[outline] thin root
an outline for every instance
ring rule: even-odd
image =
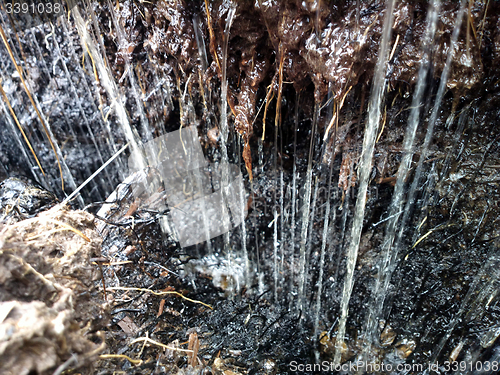
[[[178,296],[186,300],[191,302],[200,304],[205,306],[213,310],[213,307],[210,305],[200,301],[191,299],[187,297],[176,291],[162,291],[160,292],[154,291],[150,289],[145,288],[127,287],[111,287],[107,289],[110,290],[114,290],[135,291],[139,291],[151,293],[158,296],[170,294],[173,294]]]

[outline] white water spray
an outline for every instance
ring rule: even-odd
[[[378,335],[379,320],[383,319],[382,314],[385,298],[388,292],[389,284],[398,254],[398,248],[392,246],[394,241],[403,203],[405,182],[409,173],[414,152],[415,136],[419,122],[422,100],[426,86],[427,76],[430,66],[431,53],[440,5],[440,1],[436,0],[431,3],[427,16],[427,29],[423,45],[423,54],[416,87],[412,102],[412,110],[409,119],[403,146],[403,157],[398,170],[396,183],[391,205],[388,211],[389,220],[387,224],[376,280],[372,291],[373,301],[367,309],[367,314],[365,330],[365,337],[367,341],[364,350],[364,358],[367,359],[368,353],[372,350],[371,346],[376,342]]]
[[[356,263],[364,217],[367,190],[368,186],[374,148],[379,125],[381,118],[381,105],[383,100],[386,84],[386,79],[387,65],[390,48],[390,41],[394,10],[395,0],[388,0],[387,4],[382,36],[378,59],[374,77],[373,86],[370,98],[368,120],[365,131],[361,159],[358,171],[359,179],[359,186],[351,233],[350,244],[347,254],[347,270],[344,283],[341,305],[341,316],[339,322],[339,327],[336,340],[336,347],[334,359],[334,363],[339,365],[344,348],[344,341],[348,311],[348,306],[352,291],[354,280],[354,271]]]
[[[97,47],[97,43],[89,33],[87,29],[86,24],[80,12],[78,5],[75,5],[72,9],[72,14],[74,18],[76,27],[80,36],[85,51],[87,48],[92,57],[93,61],[99,74],[100,82],[105,89],[108,95],[113,101],[111,106],[115,111],[117,118],[127,141],[131,147],[137,169],[142,169],[146,167],[146,162],[139,143],[141,143],[136,131],[131,127],[125,106],[124,98],[116,84],[109,69],[109,64],[105,64],[103,56]]]
[[[309,150],[304,199],[301,209],[302,213],[302,221],[300,242],[299,263],[299,280],[297,297],[298,303],[298,310],[302,312],[305,307],[305,286],[307,281],[306,276],[306,253],[308,241],[308,233],[310,217],[312,186],[312,182],[314,150],[314,146],[320,109],[320,105],[317,101],[315,104]]]

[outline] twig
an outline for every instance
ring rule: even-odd
[[[110,290],[118,290],[133,291],[137,291],[148,292],[158,296],[170,294],[173,294],[191,302],[201,304],[213,310],[213,307],[210,305],[200,301],[191,299],[187,297],[176,291],[163,291],[159,292],[151,290],[151,289],[144,288],[128,287],[111,287],[107,289]]]

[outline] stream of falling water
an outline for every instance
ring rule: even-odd
[[[423,163],[427,154],[434,132],[434,127],[436,123],[439,111],[445,92],[455,51],[460,30],[464,16],[466,1],[462,0],[457,15],[450,45],[451,45],[441,77],[440,83],[429,122],[422,148],[422,153],[418,163],[414,178],[407,196],[407,200],[404,213],[401,222],[401,226],[395,243],[396,249],[402,238],[404,230],[408,221],[412,206],[413,206],[415,194],[418,188],[423,168]]]
[[[361,159],[358,171],[359,179],[359,186],[351,232],[350,245],[347,252],[347,272],[345,278],[342,299],[338,333],[336,338],[334,363],[340,364],[342,355],[344,351],[344,339],[350,298],[352,293],[354,272],[358,253],[360,240],[364,217],[367,191],[371,169],[374,147],[379,125],[381,120],[381,105],[383,100],[386,84],[386,77],[387,65],[390,48],[390,40],[395,0],[388,0],[386,8],[386,12],[384,20],[383,31],[377,64],[375,72],[368,110],[368,120],[365,131]]]
[[[306,292],[305,288],[307,280],[306,261],[306,253],[308,242],[308,232],[310,220],[311,197],[312,191],[312,181],[314,150],[314,144],[316,136],[317,125],[320,109],[320,105],[317,101],[315,105],[309,149],[306,177],[304,202],[301,209],[302,211],[302,218],[300,242],[299,263],[298,277],[297,308],[300,313],[305,307]]]
[[[136,79],[134,68],[132,67],[130,59],[126,54],[128,53],[123,51],[125,63],[125,71],[124,75],[120,80],[120,81],[124,79],[126,74],[129,81],[129,89],[132,93],[135,102],[136,108],[135,112],[139,115],[141,127],[143,131],[142,134],[145,141],[152,141],[153,129],[149,126],[149,122],[144,112],[144,105],[139,94],[140,89]],[[128,51],[129,46],[127,44],[125,37],[125,33],[118,18],[111,0],[108,0],[108,9],[110,9],[111,18],[118,37],[119,50],[124,51]],[[146,163],[141,157],[140,167],[144,168]],[[130,127],[128,121],[123,127]]]
[[[366,343],[363,355],[366,362],[373,345],[378,342],[379,332],[379,322],[383,319],[382,312],[395,262],[397,258],[398,248],[393,246],[394,240],[403,202],[404,189],[414,153],[414,147],[415,137],[419,121],[423,95],[426,87],[427,75],[430,67],[431,51],[439,13],[440,1],[436,0],[431,3],[427,16],[427,28],[422,47],[423,51],[417,84],[413,96],[411,113],[409,119],[403,146],[404,155],[397,173],[397,178],[391,205],[388,211],[389,220],[386,226],[386,233],[381,252],[381,257],[378,267],[377,277],[372,291],[373,301],[367,308],[367,316],[365,326],[365,335]]]
[[[72,9],[73,16],[75,21],[75,25],[77,29],[84,47],[89,53],[96,68],[99,73],[100,81],[108,94],[113,101],[110,110],[114,110],[127,141],[131,145],[132,153],[132,159],[136,162],[135,169],[142,169],[146,167],[147,163],[141,150],[140,145],[142,143],[136,131],[131,127],[122,95],[109,69],[109,64],[106,64],[103,57],[105,54],[100,52],[97,43],[87,30],[86,23],[81,14],[78,6],[74,6]]]
[[[55,44],[57,53],[62,64],[68,81],[70,84],[75,103],[76,103],[83,120],[87,132],[90,136],[93,145],[96,150],[101,164],[105,164],[105,161],[101,151],[101,145],[99,145],[96,139],[94,132],[91,127],[90,122],[86,113],[78,99],[78,93],[64,58],[63,57],[60,46],[57,40],[57,38],[53,38],[53,43]],[[107,184],[111,187],[113,184],[111,178],[107,170],[105,168],[104,173],[105,178],[106,176]],[[86,86],[87,90],[91,91],[86,84],[86,81],[83,76],[83,72],[81,70],[79,65],[78,68],[82,81]],[[71,51],[73,59],[75,58],[74,46],[71,42]],[[93,104],[94,111],[97,112],[93,100],[89,101]],[[101,200],[105,200],[105,197],[102,197]],[[83,128],[79,123],[81,129]],[[64,22],[64,28],[66,25]],[[92,173],[88,173],[89,175]]]
[[[294,157],[293,166],[292,184],[291,191],[292,191],[291,198],[291,207],[290,230],[290,234],[289,255],[292,262],[295,257],[295,235],[296,219],[297,187],[297,181],[298,177],[300,177],[297,171],[297,163]],[[299,109],[298,104],[300,100],[300,96],[297,92],[295,97],[297,105],[295,105],[294,116],[294,135],[293,144],[294,149],[293,151],[295,155],[297,146],[297,132],[299,120]],[[288,289],[290,292],[293,290],[294,276],[293,274],[289,276],[289,280]],[[289,309],[291,309],[293,299],[289,297]]]
[[[98,122],[98,127],[105,135],[104,139],[96,146],[100,159],[103,150],[107,149],[110,155],[115,154],[118,150],[117,145],[113,136],[109,122],[104,119],[92,96],[93,91],[85,78],[85,72],[81,65],[77,64],[77,69],[79,74],[80,80],[83,84],[84,89],[91,107],[92,111],[93,120]],[[75,43],[69,37],[70,51],[73,61],[78,61]],[[65,35],[69,35],[71,26],[68,19],[64,18],[62,24]],[[126,168],[123,162],[118,158],[117,163],[119,166],[118,170],[121,171],[120,178],[125,178],[125,172]],[[86,124],[91,121],[85,112],[84,116]],[[110,178],[109,187],[113,186],[109,173],[105,171],[106,176]],[[80,102],[77,106],[81,107]],[[92,137],[94,143],[94,134]]]
[[[228,187],[229,183],[228,158],[228,146],[227,144],[229,132],[227,117],[227,103],[228,97],[227,65],[228,47],[230,31],[236,11],[236,7],[231,1],[227,14],[223,41],[222,64],[221,102],[220,133],[222,155],[221,162],[221,180],[222,184],[221,188],[224,203],[222,209],[223,221],[223,225],[229,227],[229,214],[228,210],[229,204],[227,200],[229,196],[229,192]],[[226,254],[229,266],[230,268],[233,261],[233,253],[230,241],[230,232],[223,233],[224,243],[223,253]],[[236,289],[240,289],[241,285],[236,285]],[[234,284],[234,278],[229,281]],[[248,269],[244,273],[248,275]]]

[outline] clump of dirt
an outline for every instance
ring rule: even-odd
[[[0,183],[0,222],[11,224],[20,220],[35,216],[36,214],[53,206],[57,201],[56,195],[34,184],[26,178],[18,178],[12,177],[5,180]]]
[[[2,227],[0,238],[0,372],[7,374],[27,374],[35,372],[41,374],[60,373],[66,369],[90,365],[105,347],[105,340],[102,331],[108,320],[106,304],[96,285],[101,276],[98,268],[91,260],[99,255],[101,240],[94,229],[93,215],[80,211],[69,211],[60,207],[55,207],[35,217]],[[87,367],[89,374],[92,367]]]

